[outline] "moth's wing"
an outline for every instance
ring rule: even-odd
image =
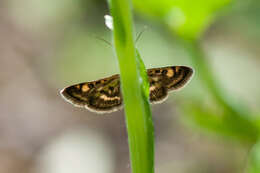
[[[160,84],[156,83],[158,84],[154,84],[149,88],[150,92],[149,98],[151,103],[160,103],[167,99],[168,93],[167,94],[167,89]]]
[[[84,106],[88,104],[88,94],[91,89],[91,87],[94,85],[87,82],[83,83],[81,83],[67,87],[61,90],[60,93],[63,98],[68,102],[72,104],[77,107],[86,107]]]
[[[158,82],[162,83],[163,86],[167,88],[168,91],[171,91],[180,89],[184,87],[191,78],[193,74],[193,70],[191,67],[183,66],[171,66],[167,67],[159,68],[148,69],[148,71],[147,71],[150,83],[150,86],[157,82],[158,84]]]
[[[75,106],[80,107],[84,107],[89,110],[98,113],[107,113],[115,111],[122,107],[122,98],[120,90],[120,84],[119,75],[116,75],[109,77],[99,80],[90,82],[82,83],[65,88],[61,91],[61,94],[65,100],[71,103]]]
[[[92,110],[98,113],[108,113],[116,111],[122,108],[122,95],[120,89],[120,80],[119,75],[115,75],[107,79],[109,80],[104,84],[106,85],[100,85],[93,90],[90,91],[89,96],[89,102],[86,108],[90,110]]]
[[[191,67],[183,66],[173,66],[171,68],[174,73],[172,77],[168,80],[166,84],[169,91],[177,90],[182,88],[189,82],[193,75],[194,71]],[[169,77],[168,75],[167,77]]]

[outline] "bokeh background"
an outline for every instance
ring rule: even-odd
[[[111,31],[104,26],[104,15],[109,14],[106,0],[44,0],[0,0],[0,173],[7,173],[109,173],[131,173],[127,137],[123,110],[107,115],[97,115],[86,110],[74,107],[60,97],[59,90],[66,86],[81,82],[99,79],[119,72],[113,47],[100,40],[102,38],[112,42]],[[208,1],[204,0],[195,1],[183,0],[140,1],[134,0],[135,28],[137,33],[148,27],[136,44],[147,68],[175,65],[188,65],[194,67],[196,71],[194,78],[182,91],[171,93],[167,102],[152,106],[153,117],[155,126],[155,172],[172,173],[237,173],[257,171],[260,152],[257,146],[260,110],[260,58],[260,4],[258,0],[237,1],[223,0]],[[201,47],[190,50],[185,41],[196,40]],[[198,60],[196,53],[203,51],[203,61]],[[216,93],[209,87],[218,85]],[[203,70],[197,69],[204,66],[208,67]],[[226,100],[227,95],[233,101]],[[208,81],[214,81],[212,86]],[[219,97],[226,101],[222,103]]]

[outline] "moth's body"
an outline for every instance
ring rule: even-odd
[[[65,100],[71,103],[75,106],[80,107],[85,107],[85,108],[98,113],[106,113],[115,111],[122,107],[123,101],[121,92],[120,87],[120,77],[118,74],[106,78],[95,81],[82,83],[78,84],[65,88],[61,92],[61,94]],[[150,99],[149,97],[151,103],[158,103],[166,99],[168,92],[182,88],[189,80],[192,76],[193,72],[192,68],[184,66],[171,66],[167,67],[148,69],[147,72],[148,78],[150,85]]]

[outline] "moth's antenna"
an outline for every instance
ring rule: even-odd
[[[140,31],[137,35],[137,39],[136,37],[135,43],[137,43],[137,42],[140,38],[141,36],[144,32],[145,31],[149,28],[147,26],[143,26],[145,27],[141,30],[143,31]]]
[[[112,44],[108,41],[103,38],[96,36],[95,37],[95,38],[106,43],[107,44],[112,47]]]
[[[103,38],[100,37],[91,33],[89,34],[96,39],[101,41],[107,44],[112,47],[113,47],[111,43]]]

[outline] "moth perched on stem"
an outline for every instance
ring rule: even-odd
[[[82,83],[70,86],[65,88],[60,92],[62,96],[65,100],[78,107],[82,107],[94,112],[99,113],[108,113],[116,111],[123,107],[123,100],[122,95],[120,89],[120,76],[117,74],[112,76],[98,80],[89,82]],[[183,66],[170,66],[166,67],[148,69],[147,73],[150,86],[149,88],[150,92],[150,96],[149,98],[151,103],[159,103],[165,100],[168,96],[168,92],[177,90],[183,88],[191,78],[193,74],[193,70],[191,67]]]

